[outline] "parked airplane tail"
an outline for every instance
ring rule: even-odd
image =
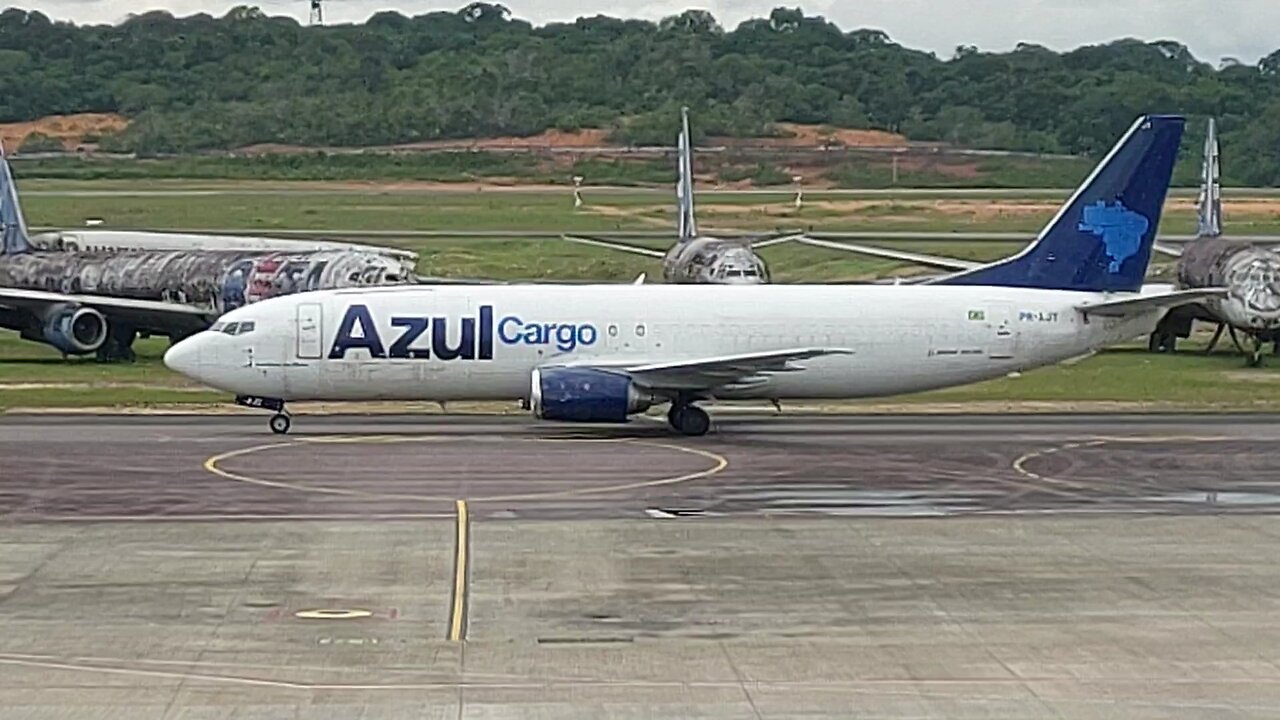
[[[678,179],[676,190],[678,205],[678,238],[681,243],[697,236],[697,232],[694,211],[692,165],[692,142],[689,127],[688,108],[684,107],[681,111],[682,128],[678,138]]]
[[[2,147],[0,147],[0,224],[2,228],[0,235],[0,255],[11,255],[29,252],[32,248],[20,204],[10,165]]]
[[[1016,256],[934,280],[931,284],[978,285],[1102,292],[1140,290],[1147,269],[1185,123],[1179,116],[1144,116],[1139,118],[1045,227],[1034,242]]]
[[[1197,233],[1199,237],[1217,237],[1222,235],[1222,216],[1220,166],[1220,152],[1216,132],[1216,123],[1214,119],[1209,118],[1203,157],[1200,195],[1198,201],[1198,226]]]

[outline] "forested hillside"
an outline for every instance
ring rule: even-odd
[[[1007,53],[986,53],[962,46],[948,59],[902,47],[878,30],[839,28],[823,19],[783,8],[727,31],[706,11],[689,11],[656,23],[599,16],[534,28],[499,5],[476,3],[455,12],[438,12],[411,18],[393,12],[376,15],[365,24],[312,28],[244,6],[220,18],[147,13],[115,26],[81,26],[52,22],[40,13],[9,9],[0,15],[0,121],[22,121],[52,114],[117,111],[133,119],[124,134],[104,139],[107,146],[146,154],[198,151],[270,142],[310,145],[379,145],[445,138],[534,134],[549,128],[607,127],[619,141],[670,144],[680,104],[696,110],[696,135],[769,135],[781,121],[897,131],[917,140],[943,140],[963,146],[1097,155],[1141,112],[1173,112],[1221,119],[1227,172],[1236,181],[1257,185],[1280,185],[1280,50],[1254,65],[1203,62],[1178,43],[1123,41],[1060,53],[1029,44]],[[1196,144],[1203,131],[1198,121],[1189,130],[1187,146]]]

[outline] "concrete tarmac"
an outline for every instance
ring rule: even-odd
[[[1280,475],[1271,461],[1280,426],[1274,416],[772,417],[721,415],[709,437],[679,439],[650,419],[623,428],[562,426],[498,417],[297,417],[290,437],[271,436],[262,417],[4,417],[0,430],[0,718],[674,717],[1274,717],[1280,714],[1280,528]]]

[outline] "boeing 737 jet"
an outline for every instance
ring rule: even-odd
[[[573,235],[563,235],[565,240],[654,258],[662,260],[664,281],[668,283],[759,284],[769,282],[768,266],[755,250],[789,241],[799,236],[795,234],[755,237],[716,237],[699,234],[694,213],[692,145],[687,108],[682,108],[682,128],[678,138],[678,179],[676,187],[678,214],[677,243],[666,252],[628,244],[600,237]]]
[[[274,410],[270,428],[281,434],[291,428],[286,403],[307,400],[521,400],[538,419],[583,422],[623,422],[654,405],[669,403],[668,421],[679,432],[693,436],[707,432],[711,420],[697,402],[716,399],[857,398],[907,393],[980,381],[1061,361],[1150,332],[1166,308],[1222,295],[1222,290],[1142,287],[1184,124],[1180,117],[1151,116],[1140,117],[1028,248],[1012,257],[917,285],[769,285],[714,287],[691,285],[525,285],[385,288],[326,291],[269,300],[229,312],[213,328],[178,343],[164,356],[167,366],[205,384],[235,394],[239,404]]]

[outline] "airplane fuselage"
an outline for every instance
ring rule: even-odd
[[[0,286],[72,294],[93,294],[124,298],[167,301],[206,307],[215,315],[258,300],[299,291],[409,282],[412,264],[405,260],[363,251],[270,252],[262,251],[191,250],[187,251],[95,252],[37,252],[0,256]]]
[[[705,236],[700,236],[679,242],[669,250],[663,260],[664,281],[674,284],[727,284],[734,285],[761,284],[769,282],[769,273],[765,261],[753,250],[749,239],[721,238]]]
[[[251,321],[255,330],[246,334],[202,333],[171,349],[165,363],[213,387],[239,394],[289,400],[511,400],[528,398],[534,369],[559,366],[628,367],[647,363],[745,354],[800,347],[841,348],[850,351],[797,362],[794,371],[765,373],[730,383],[702,395],[720,398],[854,398],[900,394],[974,382],[1053,363],[1149,332],[1157,321],[1157,311],[1120,318],[1085,316],[1075,306],[1115,295],[990,287],[788,286],[520,286],[401,288],[319,292],[274,299],[228,313],[218,325]]]
[[[1243,239],[1232,239],[1218,236],[1197,238],[1184,245],[1177,266],[1178,284],[1184,288],[1225,287],[1230,291],[1226,298],[1203,303],[1212,318],[1250,333],[1273,334],[1280,330],[1280,255],[1265,246]]]

